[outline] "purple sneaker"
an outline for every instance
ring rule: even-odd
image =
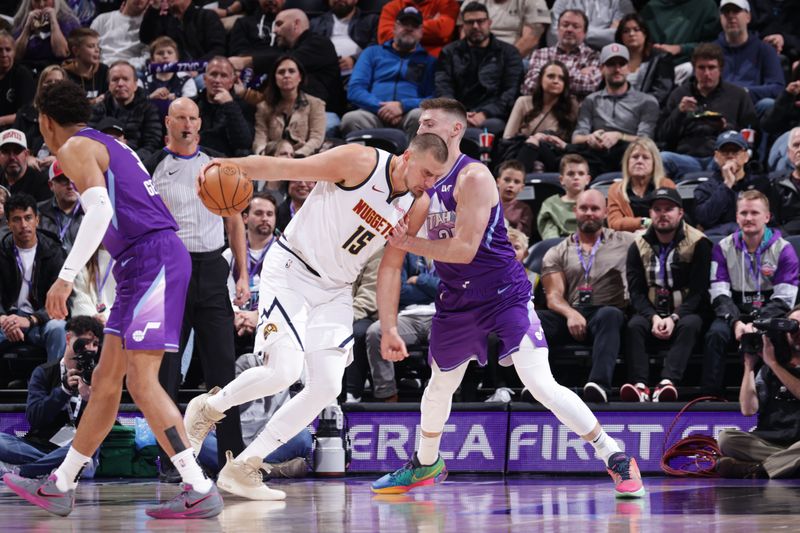
[[[191,484],[184,483],[182,492],[172,499],[160,505],[146,510],[148,516],[159,519],[202,519],[216,517],[223,510],[223,501],[218,492],[216,485],[213,485],[209,492],[203,493],[194,490]]]
[[[35,479],[25,478],[13,473],[8,473],[3,476],[3,480],[7,486],[17,494],[29,502],[49,512],[59,516],[68,516],[73,508],[75,490],[70,490],[65,493],[60,491],[56,486],[56,476],[52,474],[47,478]]]

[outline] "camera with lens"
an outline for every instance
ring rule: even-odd
[[[87,385],[91,385],[92,374],[99,359],[99,350],[90,350],[85,347],[91,341],[79,338],[73,343],[73,350],[75,354],[76,367],[79,372],[80,377]]]
[[[752,323],[757,332],[743,334],[740,340],[740,353],[745,354],[759,354],[763,348],[763,342],[762,335],[767,335],[775,348],[775,354],[778,361],[787,360],[791,357],[790,347],[785,334],[798,332],[800,325],[796,320],[785,318],[761,318],[753,321]]]

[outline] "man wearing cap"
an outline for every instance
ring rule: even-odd
[[[98,123],[95,129],[111,136],[123,143],[127,145],[127,140],[125,137],[124,125],[120,121],[113,117],[105,117]]]
[[[55,161],[49,169],[49,186],[54,195],[52,199],[39,202],[38,207],[40,215],[40,229],[47,231],[57,236],[65,255],[69,253],[83,218],[84,212],[79,203],[79,196],[70,179],[64,175],[59,163]]]
[[[393,31],[395,22],[400,11],[409,6],[415,6],[423,16],[423,33],[421,44],[433,57],[438,57],[443,46],[451,42],[459,13],[459,4],[454,0],[390,0],[382,7],[378,25],[378,43],[381,44],[394,37]]]
[[[718,167],[707,181],[701,183],[694,191],[696,224],[708,235],[728,235],[737,230],[735,215],[737,195],[743,191],[755,189],[760,191],[769,198],[773,195],[771,183],[767,176],[753,174],[746,169],[746,165],[750,158],[747,142],[739,132],[728,131],[719,135],[715,144],[714,161]]]
[[[27,140],[25,134],[19,130],[10,129],[0,132],[0,169],[2,173],[0,177],[0,184],[9,189],[12,195],[20,193],[30,194],[39,202],[52,198],[52,193],[48,185],[48,178],[46,173],[35,169],[28,165],[29,152],[27,148]]]
[[[579,146],[566,150],[580,153],[589,163],[591,175],[598,176],[603,173],[621,170],[621,160],[628,143],[638,137],[654,137],[659,111],[659,105],[655,97],[631,88],[627,80],[629,55],[627,48],[622,44],[613,43],[604,47],[600,54],[601,70],[605,84],[604,88],[588,96],[580,106],[578,121],[572,137],[572,143]]]
[[[631,306],[634,313],[627,325],[626,344],[626,357],[628,364],[628,382],[619,390],[623,401],[645,402],[651,399],[648,385],[650,372],[648,360],[656,347],[669,347],[661,372],[661,379],[654,389],[652,396],[654,402],[675,401],[678,396],[675,386],[682,378],[690,355],[700,335],[704,320],[708,314],[708,278],[712,244],[702,233],[684,222],[684,211],[681,197],[674,188],[657,188],[649,196],[651,225],[645,233],[637,235],[627,254],[626,273]]]
[[[420,44],[422,33],[422,15],[414,6],[408,6],[398,13],[393,38],[383,44],[370,46],[359,57],[348,83],[348,100],[359,109],[345,113],[342,119],[341,130],[344,135],[362,129],[388,127],[402,128],[410,138],[416,133],[420,113],[419,104],[422,99],[433,97],[434,85],[435,60]]]

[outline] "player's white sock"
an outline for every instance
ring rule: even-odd
[[[599,433],[595,438],[590,441],[595,450],[596,456],[603,461],[604,465],[608,465],[608,460],[612,455],[621,451],[620,447],[615,440],[611,437],[601,428]]]
[[[84,466],[91,461],[91,458],[83,455],[70,446],[66,456],[61,464],[54,473],[56,477],[56,486],[60,491],[65,492],[76,488],[79,475]]]
[[[212,488],[212,483],[205,475],[196,460],[193,448],[190,447],[170,457],[171,460],[181,475],[183,482],[190,484],[194,490],[202,493],[206,493]]]
[[[277,438],[272,435],[266,426],[242,452],[235,459],[238,461],[243,461],[250,457],[254,456],[263,458],[269,455],[283,444]]]
[[[426,466],[432,465],[438,458],[442,433],[440,433],[434,437],[430,437],[420,434],[420,444],[417,453],[417,458],[421,465]]]

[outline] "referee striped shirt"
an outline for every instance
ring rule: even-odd
[[[147,161],[146,166],[151,175],[155,187],[179,226],[178,235],[190,253],[210,252],[220,249],[224,246],[224,227],[222,217],[212,213],[203,205],[196,192],[195,182],[200,170],[212,157],[207,149],[200,147],[192,156],[177,155],[165,148]]]

